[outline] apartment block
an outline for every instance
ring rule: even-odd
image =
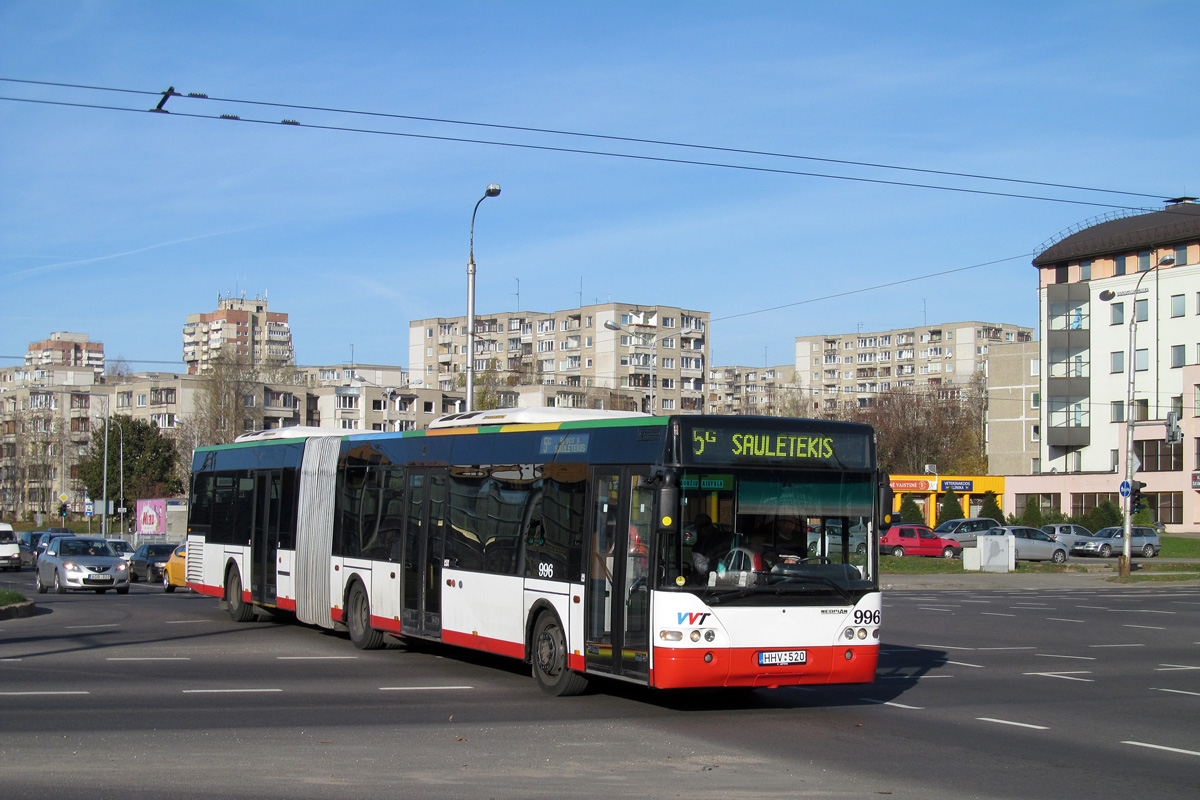
[[[528,311],[476,316],[473,361],[477,397],[491,391],[502,408],[525,404],[577,408],[611,408],[661,413],[703,413],[708,351],[709,313],[675,307],[607,303],[554,312]],[[464,390],[468,355],[466,317],[421,319],[410,323],[409,362],[412,384],[447,392]]]
[[[202,374],[208,371],[212,362],[221,354],[253,366],[263,372],[288,366],[293,363],[294,353],[288,315],[280,312],[270,312],[265,295],[249,300],[244,297],[219,296],[217,311],[188,315],[183,331],[183,358],[189,374]]]
[[[976,373],[984,371],[990,347],[994,345],[1033,341],[1034,329],[1009,324],[966,321],[877,332],[806,336],[796,338],[796,384],[809,392],[822,411],[870,406],[877,394],[899,388],[961,386],[969,383]]]
[[[990,346],[985,366],[987,397],[987,408],[985,436],[989,475],[1010,475],[1036,471],[1040,462],[1041,420],[1040,344],[1037,340]]]
[[[711,414],[765,416],[813,416],[814,410],[809,394],[795,385],[795,366],[790,364],[768,367],[722,366],[709,368],[706,412]]]
[[[89,367],[98,375],[102,375],[105,368],[104,345],[100,342],[92,342],[87,334],[63,332],[53,332],[47,340],[29,343],[24,360],[26,367]]]

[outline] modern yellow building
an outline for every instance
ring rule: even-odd
[[[952,476],[930,475],[890,475],[890,486],[894,494],[893,511],[898,512],[905,495],[910,495],[922,511],[930,528],[935,526],[940,497],[946,492],[953,491],[958,497],[966,517],[979,516],[984,494],[989,491],[994,492],[997,504],[1003,509],[1005,478],[1001,476]]]

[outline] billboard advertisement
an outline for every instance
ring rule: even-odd
[[[160,536],[166,534],[166,498],[137,500],[137,534],[144,536]]]

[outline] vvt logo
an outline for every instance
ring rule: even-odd
[[[711,615],[711,612],[678,612],[678,625],[703,625],[707,617]]]

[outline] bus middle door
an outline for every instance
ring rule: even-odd
[[[251,593],[253,602],[262,605],[275,606],[277,602],[277,569],[281,498],[282,494],[282,474],[280,470],[254,472],[255,483],[253,527],[251,545]]]
[[[649,679],[649,631],[650,535],[655,492],[644,486],[644,477],[622,470],[609,472],[597,470],[593,477],[595,515],[588,552],[585,664],[588,669],[641,681]]]
[[[441,632],[441,594],[444,530],[447,484],[446,469],[413,468],[408,471],[404,549],[402,632],[416,636],[439,637]]]

